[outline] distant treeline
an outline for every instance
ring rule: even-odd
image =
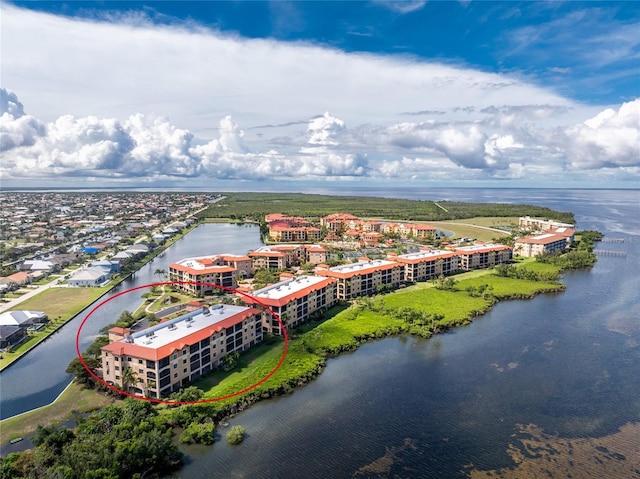
[[[243,220],[263,221],[265,214],[276,213],[300,216],[313,219],[337,212],[345,212],[361,217],[379,217],[392,220],[413,221],[433,221],[450,220],[477,217],[506,217],[527,216],[538,217],[570,223],[574,223],[573,213],[555,211],[545,207],[521,204],[493,203],[469,203],[445,201],[415,200],[356,196],[336,196],[293,193],[225,193],[226,198],[210,206],[198,214],[202,218],[227,218]]]

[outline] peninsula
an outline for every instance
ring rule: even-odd
[[[328,357],[355,348],[362,342],[394,334],[408,333],[427,337],[468,322],[489,309],[496,301],[513,298],[527,298],[542,292],[558,292],[565,287],[557,281],[562,268],[587,266],[594,234],[563,238],[563,253],[546,252],[539,258],[512,258],[516,238],[534,238],[542,234],[528,235],[518,229],[517,235],[488,225],[486,232],[503,239],[507,244],[490,243],[478,244],[473,238],[448,236],[438,228],[430,228],[421,220],[400,223],[386,219],[360,218],[352,214],[341,223],[331,214],[320,217],[325,224],[301,226],[290,221],[301,221],[281,212],[279,217],[264,218],[261,228],[267,241],[280,240],[266,250],[276,258],[296,258],[288,268],[268,268],[270,255],[259,254],[249,259],[259,265],[266,261],[267,267],[252,268],[251,275],[230,275],[241,286],[251,287],[256,274],[265,275],[272,269],[291,269],[284,277],[257,283],[249,294],[266,301],[279,302],[276,314],[287,324],[290,340],[288,354],[283,365],[268,381],[238,397],[197,406],[136,408],[138,412],[163,425],[157,433],[162,437],[168,425],[183,427],[181,441],[212,443],[215,423],[258,400],[285,393],[317,376],[322,370]],[[206,365],[200,350],[194,375],[187,375],[189,382],[167,383],[168,390],[154,389],[156,394],[178,402],[221,397],[246,388],[273,368],[282,354],[284,342],[271,317],[263,312],[259,317],[263,338],[249,347],[231,348]],[[294,243],[295,236],[288,236],[287,228],[312,234],[316,228],[334,243],[323,255],[316,244]],[[143,371],[145,381],[135,377],[117,384],[137,394],[150,395],[157,381]],[[385,258],[354,257],[344,244],[336,248],[341,243],[356,243],[356,254],[362,248],[384,252]],[[283,288],[307,297],[300,303],[307,306],[295,311]],[[29,432],[10,420],[3,423],[3,430],[15,435]],[[71,441],[92,440],[83,427]],[[317,279],[322,288],[309,289],[306,282]],[[131,399],[112,408],[132,408]],[[214,296],[201,298],[208,306],[215,302],[215,291]],[[167,450],[167,456],[179,462],[176,451]],[[239,298],[226,298],[223,302],[233,301],[241,309]],[[252,221],[247,217],[234,215],[236,221]],[[395,223],[394,230],[384,230],[384,224]],[[153,364],[155,374],[160,377],[160,364]],[[95,419],[89,418],[89,424],[101,420],[99,412]],[[171,275],[184,274],[177,267]],[[93,353],[100,357],[100,348],[93,348]],[[122,367],[132,369],[127,362]]]

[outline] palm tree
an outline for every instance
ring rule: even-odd
[[[165,277],[166,273],[167,273],[165,269],[157,269],[154,271],[154,275],[158,276],[162,281]]]
[[[122,379],[123,389],[125,392],[129,392],[130,386],[136,383],[137,378],[133,371],[130,367],[127,367],[123,370],[122,375]]]

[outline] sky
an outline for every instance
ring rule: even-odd
[[[260,190],[270,184],[324,184],[334,186],[640,188],[640,2],[592,1],[370,1],[301,1],[9,2],[0,3],[0,181],[2,187],[156,187],[221,189],[225,184]]]

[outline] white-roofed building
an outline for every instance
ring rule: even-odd
[[[322,265],[318,266],[315,271],[318,275],[335,278],[337,281],[337,291],[336,295],[338,299],[351,299],[360,296],[373,294],[384,288],[397,288],[404,279],[404,266],[394,261],[382,260],[371,260],[364,258],[357,262],[329,268]]]
[[[220,365],[222,359],[230,353],[243,351],[262,341],[262,324],[260,309],[231,305],[216,305],[211,307],[206,307],[134,333],[124,328],[110,328],[109,333],[110,344],[102,347],[102,373],[105,381],[122,389],[127,388],[134,394],[158,398],[187,385],[191,381]],[[137,380],[132,384],[124,385],[124,371],[129,367]]]
[[[259,306],[263,304],[267,306],[279,317],[286,327],[294,327],[308,320],[315,311],[331,307],[336,301],[336,287],[337,281],[333,278],[318,276],[301,276],[296,278],[291,278],[252,292],[249,296],[239,295],[244,302],[251,305]],[[263,312],[263,327],[265,333],[282,335],[282,331],[278,322],[268,310]]]
[[[68,281],[68,285],[72,287],[92,287],[101,286],[107,283],[112,273],[105,268],[99,267],[101,268],[89,268],[77,271]]]
[[[544,254],[548,254],[556,252],[564,252],[568,246],[567,239],[566,237],[558,234],[550,233],[544,233],[544,234],[533,236],[528,236],[517,239],[515,242],[514,250],[517,255],[528,257],[535,257]]]

